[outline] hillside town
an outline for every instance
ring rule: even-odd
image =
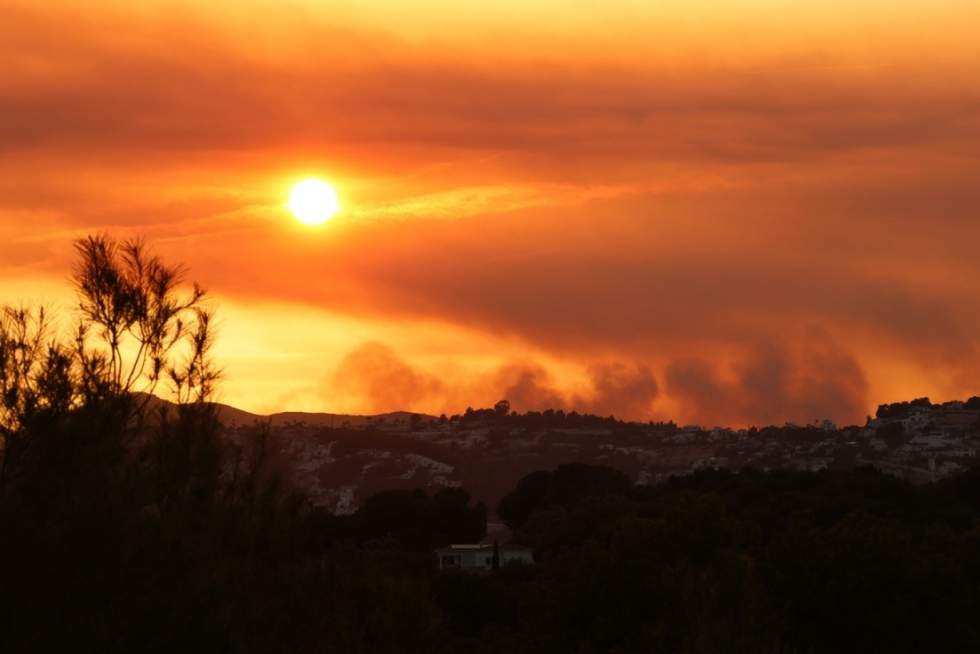
[[[980,433],[980,397],[967,400],[934,404],[926,398],[880,406],[864,425],[838,427],[830,421],[737,429],[668,423],[638,423],[556,410],[516,414],[504,400],[491,409],[470,410],[452,417],[401,413],[367,417],[328,416],[317,414],[283,414],[265,419],[228,408],[226,412],[226,435],[233,440],[244,440],[262,424],[267,429],[272,457],[287,479],[317,504],[340,514],[353,512],[362,499],[382,489],[463,486],[492,510],[501,496],[527,473],[573,462],[607,465],[624,471],[638,484],[654,484],[701,469],[791,469],[816,471],[869,465],[916,484],[949,477],[976,464]]]

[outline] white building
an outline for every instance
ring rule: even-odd
[[[439,570],[459,569],[469,571],[489,571],[494,569],[494,552],[496,547],[498,554],[500,567],[515,564],[534,564],[533,551],[527,547],[516,545],[509,545],[497,546],[493,544],[454,544],[447,547],[436,549]]]

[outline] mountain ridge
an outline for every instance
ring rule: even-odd
[[[344,425],[356,427],[379,423],[386,424],[392,423],[396,424],[409,423],[414,415],[424,420],[433,420],[437,418],[431,415],[406,411],[397,411],[375,414],[348,414],[321,412],[288,411],[263,414],[246,411],[225,403],[217,402],[213,404],[217,409],[220,420],[228,426],[237,426],[257,422],[268,421],[274,426],[297,422],[318,426],[343,427]]]
[[[273,461],[283,476],[315,504],[339,513],[352,512],[363,499],[379,491],[421,488],[462,487],[493,509],[500,498],[528,473],[568,463],[584,463],[614,467],[626,473],[637,484],[653,484],[706,468],[823,470],[869,465],[914,482],[934,481],[980,464],[980,398],[936,404],[923,399],[883,405],[867,424],[838,428],[827,420],[819,424],[740,429],[679,426],[673,423],[637,423],[561,411],[530,412],[522,415],[491,409],[471,410],[451,418],[401,412],[365,416],[288,412],[262,416],[218,404],[224,438],[243,444],[257,426],[267,423]]]

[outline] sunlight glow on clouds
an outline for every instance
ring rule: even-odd
[[[875,403],[928,393],[939,399],[973,394],[980,365],[980,329],[976,154],[980,149],[980,43],[970,33],[980,21],[977,3],[867,0],[847,5],[769,0],[734,2],[502,2],[489,4],[369,2],[65,2],[53,4],[0,0],[0,239],[0,288],[4,301],[41,300],[64,284],[71,261],[70,240],[94,231],[146,235],[162,255],[180,261],[220,299],[225,401],[250,409],[457,411],[507,395],[519,410],[553,404],[631,417],[706,422],[861,420]],[[343,197],[344,212],[312,231],[290,219],[282,203],[291,184],[312,174],[329,180]]]

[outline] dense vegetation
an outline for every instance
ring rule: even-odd
[[[908,401],[879,405],[876,414],[876,418],[895,419],[899,420],[907,418],[914,409],[926,410],[955,405],[961,405],[966,409],[980,409],[980,396],[974,396],[962,403],[956,402],[949,402],[941,404],[933,404],[927,397],[919,398]]]
[[[492,588],[483,594],[518,594],[522,603],[517,621],[498,625],[492,617],[478,627],[486,633],[518,633],[515,643],[534,643],[538,651],[855,651],[974,651],[980,643],[977,615],[980,584],[980,471],[930,486],[916,487],[868,468],[818,473],[705,471],[660,485],[623,492],[623,482],[607,470],[565,466],[552,473],[533,473],[501,502],[500,513],[512,523],[519,538],[534,545],[542,563],[532,579],[516,584],[497,579],[467,582]]]
[[[200,289],[178,299],[179,272],[146,255],[141,246],[97,238],[79,243],[80,330],[66,345],[47,329],[42,313],[8,309],[0,323],[0,650],[6,652],[560,652],[759,652],[976,651],[980,645],[980,472],[919,488],[869,469],[813,473],[703,472],[653,487],[635,487],[621,472],[575,464],[527,475],[497,508],[519,541],[534,547],[538,563],[483,576],[435,573],[433,547],[484,537],[487,511],[460,489],[386,493],[370,498],[353,516],[337,517],[315,510],[279,482],[266,464],[266,432],[260,424],[237,446],[223,440],[208,398],[217,376],[209,360],[209,318]],[[149,394],[162,385],[178,401],[174,406],[155,402]]]

